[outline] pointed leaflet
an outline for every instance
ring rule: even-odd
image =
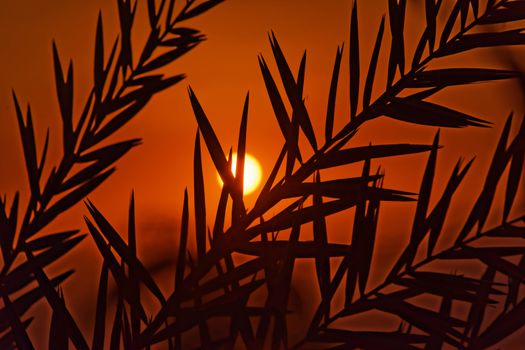
[[[357,0],[354,1],[351,19],[350,42],[350,56],[349,54],[350,60],[349,64],[350,70],[350,112],[351,110],[350,118],[352,119],[356,117],[357,111],[357,107],[359,95],[360,72],[359,53],[359,42],[358,27],[357,4]]]
[[[23,324],[13,307],[13,305],[9,299],[8,295],[2,295],[4,305],[7,315],[6,315],[10,325],[14,338],[15,342],[20,349],[27,349],[29,350],[34,348]]]
[[[40,287],[41,286],[36,286],[35,288],[22,295],[16,299],[12,303],[14,308],[18,315],[23,315],[30,308],[41,299],[45,296],[45,290]],[[51,280],[51,285],[55,288],[59,285],[65,280],[73,274],[74,270],[69,270],[52,279]],[[0,310],[0,333],[10,327],[6,313],[9,312],[5,307]]]
[[[148,271],[141,262],[131,250],[129,246],[124,241],[120,235],[96,207],[89,201],[87,201],[86,206],[99,228],[101,233],[108,241],[110,245],[118,254],[128,266],[133,265],[133,270],[145,285],[160,302],[164,301],[164,297],[162,293]],[[111,255],[114,259],[113,254]]]
[[[75,321],[56,291],[52,283],[41,267],[37,267],[32,270],[39,285],[45,292],[46,298],[54,313],[57,313],[63,319],[64,325],[67,325],[65,331],[77,349],[82,350],[87,350],[89,347],[83,335]],[[34,256],[30,251],[26,251],[25,254],[29,262],[33,262]]]
[[[24,234],[24,239],[30,238],[37,233],[44,227],[57,217],[60,214],[72,207],[84,198],[95,189],[111,175],[115,171],[115,167],[110,169],[79,186],[53,204],[44,214],[36,219]]]
[[[310,194],[316,194],[323,196],[335,198],[340,198],[352,193],[356,194],[362,190],[363,186],[372,181],[381,177],[381,175],[374,175],[367,179],[359,177],[346,178],[316,182],[314,177],[314,182],[290,183],[283,189],[282,198],[297,197]],[[371,187],[370,192],[380,193],[381,191]],[[410,193],[398,191],[391,191],[400,194],[410,194]]]
[[[425,343],[429,336],[417,334],[403,333],[400,331],[391,332],[371,331],[354,331],[330,328],[325,328],[320,333],[308,339],[309,341],[327,343],[343,343],[345,344],[331,349],[364,349],[371,350],[375,349],[388,350],[414,350],[419,348],[412,344]]]
[[[33,258],[19,265],[7,274],[4,278],[5,290],[10,293],[22,288],[33,281],[34,277],[32,273],[35,269],[42,269],[66,254],[85,238],[85,235],[80,235],[64,242],[58,243],[52,247],[37,255],[32,257]],[[32,252],[32,251],[26,248],[25,251]]]
[[[140,302],[137,298],[137,294],[131,290],[130,282],[123,272],[122,266],[120,265],[102,236],[102,235],[86,216],[85,221],[94,240],[108,267],[111,272],[116,283],[119,291],[128,302],[131,307],[135,308],[144,322],[147,320],[145,312]]]
[[[107,138],[113,134],[131,120],[137,113],[141,111],[151,98],[153,94],[144,94],[123,110],[110,120],[99,130],[91,137],[84,139],[85,140],[81,145],[82,149],[87,149],[99,143]]]
[[[117,160],[125,154],[132,148],[140,144],[141,144],[141,139],[131,139],[125,141],[112,144],[92,151],[88,153],[81,154],[78,160],[79,163],[99,161],[103,160],[104,158],[108,158]]]
[[[416,73],[414,78],[406,86],[414,88],[440,87],[467,84],[485,81],[490,81],[513,78],[517,77],[517,72],[510,70],[493,69],[483,68],[446,68],[442,69],[426,70]]]
[[[467,322],[467,326],[465,329],[465,335],[469,335],[470,339],[474,339],[478,338],[482,325],[487,307],[487,305],[483,303],[473,303],[470,308],[468,315]],[[489,296],[490,292],[490,287],[493,282],[496,275],[496,270],[490,267],[487,267],[481,279],[483,283],[481,287],[478,290],[476,295],[478,299],[485,299]]]
[[[4,349],[12,349],[15,343],[15,337],[14,332],[10,331],[3,334],[0,338],[0,348]],[[22,326],[27,329],[30,325],[32,322],[34,318],[32,317],[22,322]]]
[[[46,136],[44,144],[43,149],[38,167],[36,178],[40,181],[44,168],[48,149],[49,143],[49,137],[50,133],[48,128],[46,132]]]
[[[324,315],[325,315],[329,312],[330,306],[332,300],[334,295],[342,281],[350,265],[350,261],[351,259],[350,255],[346,255],[341,262],[331,282],[325,295],[322,295],[322,299],[313,317],[308,330],[308,336],[312,336],[315,332]]]
[[[225,0],[208,0],[206,1],[201,3],[196,6],[190,10],[186,12],[181,13],[177,19],[180,21],[186,20],[192,18],[205,12],[209,10],[224,1]],[[193,3],[193,1],[189,3]]]
[[[503,219],[504,224],[507,220],[513,203],[520,183],[520,179],[522,179],[523,168],[525,156],[525,117],[522,121],[520,129],[514,140],[509,148],[509,150],[512,154],[511,166],[509,171],[508,180],[506,186],[505,199]]]
[[[193,110],[207,147],[216,168],[224,184],[230,189],[234,188],[235,181],[232,173],[228,167],[224,153],[217,137],[211,125],[191,87],[188,89]]]
[[[475,293],[480,286],[480,284],[471,283],[469,284],[467,280],[463,281],[459,276],[450,276],[444,275],[442,280],[438,280],[433,278],[425,278],[428,276],[419,277],[419,274],[413,274],[416,278],[399,278],[394,282],[398,285],[423,293],[450,298],[459,301],[464,301],[470,303],[494,304],[496,302],[490,299],[488,294],[485,299],[477,299]],[[447,282],[457,282],[457,284],[447,284]]]
[[[412,278],[400,278],[395,282],[397,284],[409,287],[418,286],[420,289],[432,294],[450,297],[454,299],[463,300],[472,303],[478,303],[482,304],[493,303],[495,302],[489,299],[491,295],[501,295],[506,294],[493,286],[496,284],[491,281],[487,281],[476,278],[470,278],[459,275],[435,272],[414,272],[409,273]],[[483,297],[477,296],[471,293],[477,293],[482,289],[486,289],[487,294]]]
[[[176,37],[164,40],[160,44],[160,46],[171,47],[175,47],[186,46],[191,43],[204,40],[206,39],[206,36],[200,33],[200,31],[195,29],[183,27],[177,27],[169,30],[169,33],[174,34]]]
[[[123,300],[121,294],[119,293],[116,312],[112,328],[110,342],[110,350],[120,350],[120,344],[122,332],[122,316],[124,304],[123,306]]]
[[[17,230],[18,212],[20,197],[19,192],[16,192],[8,215],[7,210],[7,202],[3,202],[5,201],[0,198],[0,232],[3,232],[0,235],[0,244],[2,252],[4,264],[9,264],[12,259],[12,255],[13,245]]]
[[[521,45],[525,44],[525,34],[522,29],[507,30],[509,31],[486,33],[468,34],[464,35],[459,39],[448,44],[436,52],[438,57],[446,56],[474,49],[499,46],[504,46]]]
[[[303,196],[272,218],[257,225],[252,226],[245,230],[246,238],[253,238],[259,234],[267,232],[275,232],[286,229],[291,227],[292,220],[297,220],[302,224],[312,221],[315,215],[320,215],[322,214],[326,216],[341,212],[356,205],[357,203],[357,197],[355,192],[344,193],[340,198],[335,200],[324,202],[319,206],[309,206],[297,209],[309,195]],[[372,199],[393,201],[411,201],[414,199],[396,194],[386,190],[372,189],[367,189],[365,198],[372,200]]]
[[[100,11],[99,13],[97,22],[96,37],[95,43],[94,66],[94,91],[99,101],[102,97],[102,93],[104,85],[106,75],[104,71],[104,41],[103,30],[102,15]]]
[[[297,244],[299,239],[301,226],[294,222],[287,245],[285,252],[277,259],[282,259],[282,266],[279,266],[279,270],[275,279],[270,276],[266,277],[269,293],[276,293],[270,296],[274,309],[274,329],[272,339],[272,343],[279,348],[281,343],[286,349],[288,346],[288,333],[286,319],[286,311],[290,294],[292,277],[295,260],[294,255],[292,252],[293,247]]]
[[[123,338],[124,349],[132,349],[132,342],[133,344],[132,338],[131,329],[128,316],[127,313],[125,306],[123,309],[123,313],[122,322],[123,330],[122,334]]]
[[[330,262],[329,257],[316,257],[315,263],[316,267],[316,273],[322,299],[326,297],[330,281]],[[326,246],[328,242],[327,235],[327,230],[325,217],[321,215],[315,215],[313,222],[313,231],[314,241],[320,246]],[[319,207],[322,205],[322,196],[314,188],[313,199],[313,207]],[[315,178],[315,185],[320,184],[320,175],[317,171]],[[329,318],[329,306],[325,317]]]
[[[226,213],[227,204],[228,200],[228,192],[225,186],[223,185],[220,196],[219,201],[217,208],[213,230],[213,242],[215,242],[220,239],[221,239],[224,232],[224,225]],[[230,149],[230,153],[228,159],[228,165],[231,169],[232,156],[232,152]]]
[[[425,7],[426,21],[427,25],[426,30],[429,46],[430,53],[434,52],[434,47],[436,36],[436,26],[437,14],[438,10],[434,0],[425,0]]]
[[[132,148],[142,143],[140,139],[134,139],[122,142],[98,149],[85,155],[85,157],[81,156],[79,162],[87,161],[88,158],[95,162],[84,168],[65,180],[60,186],[59,191],[63,192],[85,183],[105,170],[132,149]]]
[[[381,45],[384,31],[384,26],[385,18],[383,15],[378,31],[372,55],[370,61],[369,69],[367,75],[363,95],[363,108],[367,108],[370,104],[372,92],[373,84],[374,82]]]
[[[479,11],[479,0],[469,0],[469,2],[472,8],[474,16],[476,19],[480,18],[478,17]]]
[[[69,64],[67,75],[67,79],[64,79],[64,77],[57,48],[55,42],[53,42],[53,55],[56,87],[56,91],[62,118],[63,136],[63,146],[64,154],[69,154],[73,149],[73,111],[73,72],[72,63]]]
[[[380,204],[381,202],[379,198],[374,198],[369,201],[367,212],[364,221],[365,229],[367,233],[367,238],[363,244],[359,272],[359,284],[361,295],[364,294],[368,280],[374,252],[374,246],[376,238]],[[375,179],[373,188],[382,187],[382,179]]]
[[[428,145],[404,144],[390,144],[388,145],[373,145],[357,147],[329,152],[326,156],[319,160],[316,166],[319,169],[330,168],[366,160],[367,159],[380,158],[426,152],[432,149],[432,146]]]
[[[453,29],[461,8],[462,1],[457,1],[452,9],[444,27],[443,28],[440,39],[440,43],[439,44],[440,50],[447,44],[448,40]]]
[[[525,238],[525,227],[521,227],[513,225],[509,223],[502,225],[488,231],[486,231],[483,233],[489,237],[504,237],[521,238]],[[516,222],[524,219],[522,218],[511,221]]]
[[[71,238],[79,233],[79,230],[73,230],[71,231],[67,231],[53,234],[49,234],[33,240],[26,242],[25,244],[30,250],[34,252],[40,250],[47,249],[60,244]]]
[[[182,214],[181,223],[181,229],[180,234],[178,251],[176,263],[176,267],[174,285],[174,292],[182,291],[186,262],[185,256],[187,244],[189,227],[188,226],[189,217],[188,198],[187,187],[184,192],[184,198]],[[181,349],[181,337],[175,337],[175,349]]]
[[[387,86],[391,86],[395,76],[396,69],[399,68],[400,75],[404,75],[405,58],[404,47],[404,27],[406,4],[406,0],[388,0],[389,17],[392,40],[388,68]]]
[[[180,334],[192,328],[201,321],[209,319],[215,316],[230,316],[238,301],[247,298],[255,291],[264,284],[264,280],[255,280],[244,285],[236,291],[222,295],[201,306],[198,310],[191,309],[191,311],[185,310],[177,321],[169,325],[154,335],[151,340],[150,345]]]
[[[461,31],[465,31],[465,28],[467,19],[469,12],[469,6],[470,0],[465,0],[467,1],[461,1],[462,4],[460,13],[461,15]]]
[[[244,104],[240,127],[239,134],[237,152],[237,160],[235,177],[236,185],[233,199],[232,218],[232,224],[236,224],[237,220],[246,214],[243,199],[243,194],[245,171],[246,138],[249,100],[249,93],[247,93]]]
[[[525,319],[523,315],[525,311],[525,300],[523,300],[506,313],[502,314],[488,326],[485,330],[474,342],[473,347],[482,349],[489,347],[508,337],[525,325]]]
[[[443,337],[435,334],[431,334],[426,346],[424,350],[441,350],[443,346],[444,341]],[[442,318],[448,318],[450,315],[452,307],[452,299],[443,296],[440,308],[439,313]]]
[[[148,9],[148,16],[150,24],[151,29],[155,29],[157,24],[157,15],[155,5],[155,0],[149,0],[147,1]]]
[[[352,303],[352,299],[354,295],[362,262],[364,257],[364,253],[363,249],[366,244],[365,242],[368,238],[365,220],[367,199],[365,195],[365,191],[367,186],[370,169],[370,159],[366,159],[364,163],[361,176],[364,180],[362,186],[362,190],[355,196],[356,206],[352,231],[352,240],[353,254],[351,254],[351,260],[348,272],[346,277],[345,298],[345,308],[348,308]]]
[[[507,221],[515,197],[518,192],[519,181],[523,178],[522,176],[525,152],[522,150],[513,154],[506,190],[505,204],[503,218],[503,222]]]
[[[297,87],[299,96],[303,97],[304,83],[305,78],[306,60],[306,50],[305,50],[301,59],[297,76]]]
[[[408,98],[416,100],[423,100],[428,98],[432,96],[443,89],[444,87],[439,86],[441,87],[428,88],[430,89],[423,90],[416,93],[412,94],[407,97]]]
[[[441,259],[457,260],[460,259],[468,260],[473,259],[478,259],[490,265],[494,265],[496,269],[498,269],[510,275],[514,275],[518,278],[522,278],[523,273],[516,269],[514,265],[503,258],[515,256],[523,254],[525,247],[519,246],[477,247],[473,247],[465,245],[463,247],[459,247],[454,250],[443,251],[440,255]]]
[[[204,296],[234,284],[239,285],[243,279],[253,276],[260,270],[264,268],[264,263],[261,258],[257,258],[248,261],[248,262],[241,264],[219,276],[213,278],[205,282],[194,291],[188,291],[183,298],[191,298],[193,295]]]
[[[401,270],[403,266],[410,267],[417,253],[419,246],[425,237],[429,227],[428,226],[427,214],[436,165],[437,154],[439,143],[439,130],[435,136],[431,153],[430,153],[420,187],[419,196],[413,222],[410,239],[409,243],[389,274],[387,280],[392,280]]]
[[[289,129],[289,133],[286,138],[286,141],[288,145],[288,149],[285,175],[288,177],[292,175],[294,169],[295,161],[299,156],[300,152],[299,145],[299,127],[298,112],[294,109],[292,116],[291,124]]]
[[[128,240],[129,252],[133,260],[134,261],[138,261],[137,254],[136,235],[135,212],[135,202],[134,191],[132,191],[130,201],[128,216]],[[140,301],[140,276],[137,272],[136,265],[131,263],[128,267],[129,282],[132,293],[134,293],[133,299]],[[139,314],[135,308],[131,308],[130,313],[132,333],[134,338],[140,334],[140,318]]]
[[[194,199],[195,221],[195,231],[197,246],[197,253],[199,260],[206,254],[206,210],[205,197],[204,180],[202,166],[200,140],[200,134],[198,130],[195,137],[194,160]]]
[[[249,228],[244,232],[244,236],[246,239],[250,238],[250,239],[264,232],[275,232],[286,229],[291,228],[294,220],[296,220],[298,225],[313,221],[314,215],[322,215],[326,216],[343,211],[356,205],[356,199],[350,197],[323,203],[322,206],[314,209],[312,206],[292,211],[283,211],[271,219],[263,223]],[[298,202],[293,203],[293,206],[297,206],[303,202],[305,198],[301,198]]]
[[[336,56],[334,64],[330,86],[325,125],[325,141],[327,142],[332,139],[335,111],[335,107],[339,74],[342,56],[344,45],[337,48]]]
[[[270,252],[273,254],[288,254],[295,258],[321,258],[347,256],[350,252],[350,246],[345,244],[327,243],[322,246],[315,241],[301,241],[296,243],[289,247],[289,241],[259,241],[242,243],[234,250],[243,254],[264,257]]]
[[[147,63],[143,66],[136,71],[141,74],[148,72],[164,67],[183,56],[194,48],[201,42],[205,39],[201,36],[187,36],[183,45],[179,45],[172,49],[160,55]]]
[[[296,158],[301,162],[301,156],[299,146],[299,138],[300,116],[294,107],[292,114],[292,118],[290,130],[290,133],[286,139],[289,144],[290,149],[289,150],[287,162],[286,175],[289,176],[292,174]],[[301,60],[297,77],[297,85],[298,95],[302,98],[303,95],[304,79],[306,63],[306,51],[305,49]]]
[[[126,85],[135,89],[122,95],[119,95],[108,101],[107,97],[104,108],[100,115],[104,117],[109,114],[116,112],[140,100],[147,100],[157,93],[166,89],[176,84],[186,77],[182,74],[180,74],[163,79],[163,75],[149,75],[129,81]],[[99,119],[95,125],[97,129],[103,120],[104,119]],[[113,119],[117,120],[120,118],[115,118]],[[113,121],[110,123],[117,123]]]
[[[122,68],[124,75],[128,67],[131,68],[133,65],[132,59],[131,38],[131,31],[133,23],[136,6],[138,2],[136,1],[132,10],[131,5],[131,0],[127,1],[123,0],[118,0],[118,9],[120,25],[121,40],[121,44],[120,55],[118,60],[119,64]]]
[[[185,262],[185,255],[187,243],[188,235],[188,224],[189,216],[188,203],[188,199],[187,188],[184,193],[184,201],[182,214],[181,225],[181,230],[179,244],[179,248],[178,252],[176,269],[175,284],[175,290],[181,290],[183,282],[186,263]]]
[[[414,305],[399,299],[386,296],[384,296],[374,301],[377,309],[396,315],[418,328],[428,333],[442,336],[445,341],[450,344],[462,348],[461,343],[455,338],[461,338],[462,334],[454,328],[457,327],[462,327],[467,324],[463,321],[452,316],[446,317],[442,317],[439,313],[420,307]]]
[[[286,138],[289,132],[290,124],[290,120],[287,112],[277,87],[275,82],[263,57],[259,56],[258,58],[259,64],[263,77],[268,95],[270,99],[274,113],[280,128],[282,134]]]
[[[489,11],[480,19],[479,24],[486,24],[507,23],[512,21],[516,21],[520,20],[525,19],[525,3],[522,1],[505,1],[507,2],[502,2],[499,6]]]
[[[510,114],[504,127],[494,154],[492,160],[485,182],[484,186],[475,204],[468,217],[466,222],[456,240],[456,244],[464,240],[476,224],[478,222],[478,230],[480,232],[486,219],[495,194],[497,184],[507,164],[511,158],[506,146],[510,130],[512,119],[512,114]]]
[[[507,296],[505,302],[504,311],[507,311],[511,305],[516,306],[518,300],[521,284],[521,280],[516,278],[510,278],[509,276],[508,283],[508,291]],[[525,269],[525,254],[522,256],[518,265],[518,269]]]
[[[314,150],[317,150],[317,144],[312,125],[298,86],[295,80],[288,64],[280,47],[274,34],[272,33],[270,40],[271,46],[281,77],[284,86],[293,109],[297,114],[299,124],[309,142]]]
[[[487,127],[488,122],[481,119],[476,118],[469,115],[443,106],[428,102],[420,101],[410,98],[402,98],[394,97],[390,99],[388,104],[377,108],[377,112],[381,115],[385,115],[394,119],[420,125],[425,125],[458,128],[469,126]]]
[[[412,69],[413,71],[417,71],[425,48],[428,41],[428,33],[427,35],[428,29],[425,29],[422,34],[414,52],[412,62]]]
[[[518,280],[525,281],[525,271],[519,267],[512,263],[501,257],[503,255],[498,255],[497,251],[493,253],[489,252],[484,252],[478,248],[474,252],[478,257],[479,260],[503,274],[510,278]],[[522,249],[519,250],[523,251]]]
[[[169,0],[169,3],[166,17],[165,21],[165,27],[167,28],[171,28],[172,26],[172,18],[174,13],[175,1],[177,0]]]
[[[19,265],[3,278],[6,284],[5,291],[9,294],[21,289],[34,280],[33,275],[29,272],[36,266],[45,267],[65,255],[81,241],[85,238],[85,234],[73,237],[79,231],[71,231],[67,232],[45,236],[37,240],[20,245],[33,252],[45,249],[45,251],[35,257],[32,263],[26,262]]]
[[[59,313],[53,310],[51,321],[49,335],[49,349],[58,350],[67,350],[69,347],[69,341],[68,337],[67,332],[64,332],[64,329],[67,329],[67,324],[65,324],[64,320]],[[60,300],[66,308],[62,293],[60,291]]]
[[[301,122],[301,117],[300,112],[296,109],[292,102],[292,107],[293,107],[291,124],[288,137],[284,137],[289,145],[288,157],[287,162],[286,175],[289,176],[293,171],[295,160],[296,159],[302,162],[301,158],[302,159],[299,146],[299,129]],[[305,49],[301,60],[297,77],[297,89],[299,97],[302,99],[303,93],[305,75],[306,63],[306,51]]]
[[[108,268],[106,264],[107,263],[103,263],[100,276],[98,291],[95,321],[92,344],[92,350],[103,350],[104,344],[106,324],[107,296],[108,280]]]
[[[460,160],[456,165],[443,194],[438,202],[428,217],[428,223],[430,230],[428,244],[427,257],[431,256],[443,227],[445,219],[447,216],[447,212],[452,199],[452,197],[458,187],[472,164],[474,159],[473,159],[460,171]]]
[[[15,93],[13,90],[12,95],[15,107],[17,118],[24,154],[27,175],[28,175],[31,193],[36,199],[40,199],[41,194],[40,191],[39,179],[37,178],[38,170],[36,150],[35,137],[32,119],[29,106],[28,107],[26,122],[24,121],[24,117]]]
[[[5,204],[2,198],[0,196],[0,228],[1,232],[6,232],[0,235],[0,248],[2,253],[3,261],[7,261],[12,260],[11,253],[13,248],[12,243],[14,240],[14,235],[12,235],[10,228],[9,229],[10,224]]]
[[[259,208],[263,200],[266,196],[271,190],[280,168],[283,162],[284,158],[287,153],[286,143],[282,148],[280,153],[268,178],[260,193],[254,206],[254,208]]]

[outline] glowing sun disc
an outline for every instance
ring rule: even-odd
[[[257,189],[261,182],[262,176],[262,171],[261,167],[259,163],[254,157],[249,154],[245,154],[244,174],[243,183],[243,190],[244,194],[249,194],[253,192]],[[234,176],[236,172],[237,156],[236,152],[232,156],[232,163],[231,170]],[[217,174],[218,179],[220,184],[222,185],[222,181],[219,175]]]

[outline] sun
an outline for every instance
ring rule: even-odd
[[[262,169],[259,163],[256,158],[246,152],[245,157],[244,171],[243,186],[243,194],[249,194],[253,192],[257,189],[261,182],[262,176]],[[236,172],[237,156],[235,152],[232,156],[232,164],[231,169],[234,176]],[[222,185],[222,181],[219,175],[217,174],[218,179],[220,184]]]

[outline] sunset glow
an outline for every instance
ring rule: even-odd
[[[249,194],[255,191],[259,186],[261,182],[262,176],[262,169],[259,163],[256,158],[249,154],[245,155],[244,173],[243,186],[243,190],[244,194]],[[233,155],[232,165],[231,169],[234,176],[236,172],[237,154],[235,152]],[[219,175],[217,174],[218,181],[222,186],[222,181]]]

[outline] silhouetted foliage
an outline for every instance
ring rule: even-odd
[[[73,97],[74,89],[73,66],[70,61],[65,75],[57,47],[53,42],[53,54],[56,89],[61,115],[63,152],[60,161],[54,165],[45,163],[50,140],[48,132],[39,158],[30,106],[24,114],[14,91],[13,96],[21,137],[29,183],[30,197],[26,210],[20,214],[18,191],[9,210],[9,203],[5,197],[0,200],[0,242],[3,264],[0,274],[0,290],[4,304],[1,321],[2,332],[10,327],[11,331],[3,333],[2,342],[9,348],[15,345],[22,349],[32,348],[31,342],[24,331],[31,319],[21,321],[23,314],[40,299],[45,297],[53,310],[51,337],[57,339],[52,348],[66,348],[70,339],[78,349],[89,349],[84,336],[76,324],[63,299],[56,290],[57,285],[70,275],[72,271],[49,279],[43,269],[67,253],[85,237],[77,231],[49,234],[30,240],[53,220],[86,197],[114,172],[114,163],[141,142],[138,138],[102,146],[98,146],[136,116],[153,96],[181,81],[185,75],[166,76],[155,72],[173,62],[200,43],[205,37],[197,30],[179,26],[180,22],[198,16],[222,1],[208,0],[203,2],[189,1],[175,14],[175,0],[159,2],[148,1],[148,14],[151,30],[137,61],[132,56],[132,32],[137,3],[130,0],[117,0],[120,32],[107,57],[104,53],[105,48],[102,15],[99,14],[96,31],[93,76],[94,83],[79,117],[75,119],[73,113]],[[11,301],[10,297],[35,281],[39,284],[35,289]],[[134,335],[138,332],[136,314],[134,310],[132,314]],[[105,310],[101,300],[99,304],[100,319]],[[44,168],[51,169],[48,178],[43,178]],[[101,348],[102,344],[97,339],[92,346]],[[149,274],[143,269],[138,271],[138,275]],[[129,299],[138,304],[138,295]],[[108,266],[113,273],[115,264]],[[25,262],[20,262],[21,256],[25,256]],[[103,326],[97,326],[99,335]]]
[[[512,78],[524,79],[518,69],[490,69],[475,67],[428,68],[432,60],[479,48],[525,44],[523,29],[502,30],[501,26],[486,27],[484,32],[471,32],[481,26],[525,20],[525,0],[454,1],[442,29],[437,19],[443,10],[442,1],[424,1],[426,25],[412,57],[406,55],[404,29],[407,0],[388,0],[391,43],[387,67],[387,85],[381,96],[372,97],[386,20],[380,22],[363,89],[358,85],[361,72],[358,13],[358,1],[353,2],[349,47],[350,77],[350,117],[341,130],[334,130],[336,96],[344,46],[337,49],[328,97],[323,145],[318,142],[303,96],[307,54],[303,55],[295,76],[274,33],[268,37],[289,108],[263,56],[258,62],[283,140],[282,150],[252,209],[246,207],[243,197],[243,177],[250,96],[245,99],[238,138],[236,173],[232,174],[232,149],[227,156],[195,92],[189,87],[189,97],[199,128],[196,134],[194,156],[194,204],[196,253],[188,247],[190,208],[187,189],[184,196],[173,291],[166,297],[137,255],[134,194],[130,201],[127,240],[117,231],[91,201],[85,201],[90,216],[84,219],[103,260],[99,283],[92,349],[101,349],[108,343],[111,349],[144,349],[161,342],[170,350],[190,346],[183,339],[193,330],[198,332],[199,348],[264,348],[403,349],[440,349],[447,345],[460,349],[483,349],[494,345],[524,326],[525,299],[519,289],[525,278],[525,249],[514,240],[525,237],[525,212],[511,219],[510,215],[523,174],[525,143],[525,123],[511,136],[512,113],[507,119],[480,192],[465,223],[449,244],[443,229],[454,196],[474,161],[457,162],[441,195],[432,207],[440,134],[438,130],[431,145],[400,144],[349,146],[362,123],[384,116],[412,124],[445,128],[488,127],[491,123],[427,99],[449,86]],[[151,34],[137,64],[132,63],[130,31],[136,8],[124,0],[118,2],[121,25],[120,45],[115,44],[108,63],[104,65],[102,21],[97,25],[94,86],[83,114],[75,127],[72,116],[73,73],[70,67],[65,80],[56,48],[54,52],[57,87],[63,126],[64,158],[40,188],[48,140],[38,162],[30,110],[25,118],[15,98],[31,193],[28,209],[17,232],[18,195],[14,198],[11,211],[5,199],[0,200],[1,247],[4,260],[0,283],[3,302],[0,345],[25,349],[32,346],[26,331],[31,319],[21,319],[30,306],[45,296],[53,310],[50,333],[57,342],[50,347],[67,348],[70,339],[77,348],[86,349],[89,345],[76,325],[57,286],[71,274],[71,270],[50,280],[42,269],[68,252],[85,237],[75,230],[30,239],[56,217],[88,195],[113,171],[112,165],[139,142],[130,140],[93,150],[96,145],[122,127],[156,94],[183,78],[146,74],[164,66],[195,46],[203,38],[193,29],[174,27],[177,22],[201,14],[221,1],[208,0],[196,6],[191,0],[173,20],[174,1],[162,2],[148,1]],[[369,285],[380,209],[384,201],[415,202],[416,207],[409,241],[380,284]],[[297,259],[313,259],[321,299],[302,341],[290,345],[287,320],[293,273]],[[372,160],[421,153],[429,153],[418,194],[383,187],[384,171],[372,169]],[[213,224],[206,222],[205,191],[202,162],[201,136],[223,184]],[[343,327],[341,321],[376,311],[393,316],[401,325],[396,329],[355,330]],[[351,237],[346,244],[332,243],[326,217],[351,209],[355,214]],[[501,225],[490,228],[485,227],[499,182],[508,168]],[[440,261],[469,261],[480,266],[480,276],[469,276],[434,268]],[[361,176],[322,180],[323,172],[337,167],[362,162]],[[111,274],[119,294],[112,325],[108,322],[108,281]],[[11,301],[13,294],[37,280],[39,286]],[[149,311],[143,294],[150,294],[158,304],[158,311]],[[254,305],[252,295],[264,289],[264,305]],[[416,302],[425,295],[440,301],[435,306]],[[300,235],[311,222],[314,239],[306,240]],[[173,47],[171,51],[152,57],[158,45]],[[71,176],[73,165],[82,162],[92,163]],[[495,319],[486,317],[488,307],[498,306]],[[299,147],[300,133],[307,139],[309,149]],[[15,266],[15,258],[23,252],[27,260]],[[334,302],[334,295],[343,290],[344,302]],[[231,208],[231,224],[227,228],[227,208]],[[456,312],[457,305],[467,306],[463,314]],[[501,275],[509,280],[507,284],[499,282]],[[240,262],[234,254],[246,257]]]

